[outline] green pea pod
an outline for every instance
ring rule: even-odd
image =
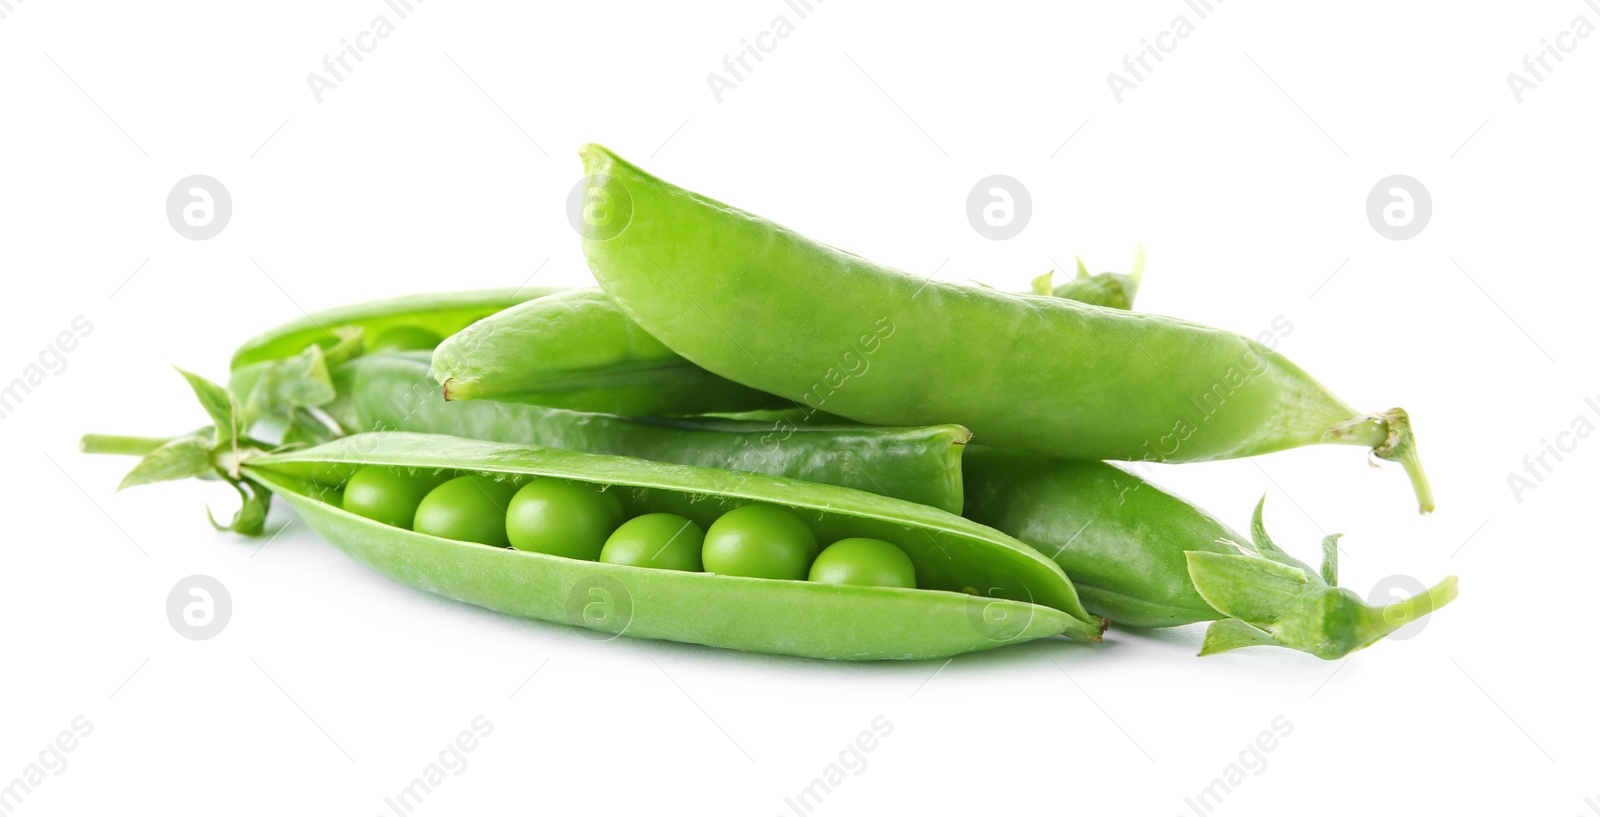
[[[1128,274],[1114,273],[1089,274],[1081,258],[1077,260],[1076,277],[1059,284],[1053,284],[1053,270],[1032,280],[1032,295],[1049,295],[1101,307],[1126,310],[1131,310],[1142,278],[1145,261],[1145,252],[1142,244],[1136,247],[1134,266]]]
[[[640,328],[600,290],[588,287],[511,307],[474,323],[438,344],[432,366],[447,401],[487,399],[624,415],[678,415],[742,413],[795,407],[797,403],[724,379],[683,359]],[[1142,273],[1143,253],[1141,246],[1134,273],[1088,275],[1080,263],[1079,278],[1055,287],[1053,295],[1116,308],[1129,308]],[[1032,282],[1051,295],[1048,273]]]
[[[628,316],[679,355],[722,377],[854,420],[883,425],[963,424],[986,444],[1067,458],[1188,462],[1248,456],[1317,443],[1359,444],[1405,466],[1424,513],[1434,505],[1404,410],[1362,416],[1282,355],[1245,337],[1179,320],[935,281],[890,269],[808,239],[781,226],[662,181],[595,144],[580,151],[597,204],[615,209],[605,225],[584,229],[583,250],[600,284]]]
[[[631,321],[600,290],[587,287],[524,303],[483,318],[450,336],[435,350],[432,367],[447,400],[491,399],[629,415],[678,415],[791,406],[793,402],[723,379],[681,358]]]
[[[1123,626],[1164,627],[1212,620],[1201,654],[1208,655],[1244,646],[1277,645],[1332,659],[1370,645],[1398,627],[1447,603],[1456,596],[1456,578],[1451,576],[1422,596],[1382,607],[1370,606],[1337,585],[1337,551],[1330,539],[1324,543],[1324,566],[1319,573],[1276,547],[1266,533],[1260,503],[1255,510],[1251,539],[1246,539],[1204,511],[1125,470],[1106,463],[1058,460],[1025,453],[969,445],[964,455],[965,515],[1036,547],[1071,575],[1087,610]]]
[[[756,475],[561,450],[396,432],[350,436],[315,448],[281,453],[245,452],[237,462],[242,477],[286,498],[328,541],[379,572],[411,586],[501,612],[644,638],[676,640],[751,651],[851,660],[935,658],[1053,635],[1098,640],[1103,623],[1083,610],[1065,573],[1029,547],[966,519],[914,504],[848,489]],[[766,503],[795,510],[824,542],[861,535],[891,542],[913,559],[919,589],[845,586],[733,577],[598,563],[448,540],[387,526],[338,509],[314,480],[332,470],[358,465],[378,465],[424,472],[478,473],[501,479],[557,478],[618,490],[629,513],[678,512],[703,523],[744,503]]]
[[[335,397],[328,368],[372,351],[391,349],[431,349],[442,339],[479,319],[522,302],[543,297],[560,290],[544,287],[419,294],[353,304],[310,313],[265,332],[245,342],[233,355],[228,389],[240,398],[246,428],[267,417],[285,426],[284,439],[317,443],[336,436],[315,410]]]
[[[518,304],[557,292],[560,288],[538,287],[443,293],[420,294],[348,305],[308,314],[267,331],[245,342],[234,353],[229,369],[236,370],[251,364],[291,357],[314,345],[328,349],[349,343],[354,338],[364,343],[380,338],[386,331],[419,329],[442,339],[481,318]],[[342,362],[343,356],[329,356],[334,363]],[[358,344],[353,350],[346,346],[345,351],[359,352],[362,346]]]
[[[962,505],[961,450],[971,433],[956,425],[907,428],[886,428],[820,423],[785,417],[766,420],[630,418],[495,401],[441,402],[425,357],[408,354],[376,354],[360,358],[334,368],[331,385],[338,396],[321,408],[346,431],[398,430],[447,434],[475,439],[528,444],[759,473],[864,490],[959,513]]]

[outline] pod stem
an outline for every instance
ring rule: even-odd
[[[1369,644],[1453,601],[1458,595],[1458,579],[1454,576],[1448,576],[1420,595],[1389,604],[1382,607],[1365,606],[1362,619],[1355,627],[1357,640],[1365,644]]]
[[[263,530],[271,493],[243,473],[244,464],[272,447],[245,435],[250,424],[236,396],[224,387],[191,373],[179,370],[212,420],[212,425],[181,436],[165,438],[96,434],[85,434],[80,441],[80,449],[87,453],[141,456],[140,460],[119,484],[118,490],[145,484],[194,478],[219,478],[233,486],[241,498],[240,508],[226,526],[220,523],[207,511],[214,527],[249,535],[259,535]]]
[[[1364,445],[1371,446],[1374,457],[1399,463],[1407,473],[1416,496],[1421,514],[1431,513],[1436,507],[1433,491],[1421,463],[1408,414],[1404,409],[1397,407],[1381,413],[1361,416],[1338,424],[1326,430],[1323,435],[1322,442]]]
[[[1450,576],[1416,597],[1381,606],[1370,605],[1351,592],[1337,586],[1337,535],[1323,540],[1324,561],[1320,572],[1288,555],[1271,542],[1262,523],[1262,505],[1258,504],[1252,526],[1252,543],[1230,543],[1235,553],[1186,551],[1190,579],[1203,599],[1222,615],[1207,632],[1200,654],[1209,655],[1249,646],[1279,646],[1302,651],[1330,661],[1366,647],[1457,598],[1457,577]]]
[[[85,453],[131,456],[146,456],[177,438],[163,437],[145,437],[89,433],[82,436],[80,440],[80,450]]]

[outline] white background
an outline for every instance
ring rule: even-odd
[[[1593,409],[1596,131],[1600,36],[1587,37],[1518,103],[1505,75],[1592,7],[1570,0],[1471,13],[1456,5],[1225,3],[1203,21],[1184,3],[988,6],[825,2],[804,21],[779,0],[690,5],[425,3],[403,21],[379,0],[273,4],[11,2],[0,29],[0,268],[4,287],[0,383],[18,376],[80,314],[94,329],[0,424],[5,529],[0,550],[0,784],[21,773],[80,714],[94,729],[20,805],[17,814],[376,814],[480,714],[495,728],[416,814],[613,812],[775,815],[879,715],[894,729],[813,813],[1179,813],[1281,715],[1293,728],[1214,814],[1375,812],[1589,814],[1600,793],[1595,731],[1595,492],[1600,440],[1581,440],[1535,489],[1514,495],[1506,476]],[[1437,514],[1418,517],[1399,468],[1368,469],[1355,448],[1306,449],[1243,461],[1158,468],[1154,478],[1241,528],[1262,492],[1280,544],[1310,559],[1323,532],[1345,532],[1344,584],[1363,596],[1391,576],[1461,576],[1462,597],[1415,633],[1332,664],[1280,649],[1195,658],[1202,626],[1144,635],[1116,631],[1098,648],[1052,641],[929,665],[841,665],[636,641],[595,642],[574,630],[499,616],[411,591],[354,564],[276,506],[267,545],[210,530],[201,503],[230,511],[226,488],[190,482],[112,493],[129,460],[79,455],[80,432],[174,434],[205,422],[170,363],[220,378],[238,341],[304,311],[405,292],[589,280],[564,204],[583,142],[599,140],[662,176],[907,271],[1012,288],[1079,254],[1096,270],[1125,268],[1136,240],[1150,249],[1141,307],[1255,335],[1280,315],[1294,327],[1278,348],[1363,409],[1409,408],[1440,500]],[[220,179],[233,196],[233,219],[217,238],[192,242],[169,226],[163,204],[176,180],[199,172]],[[1034,199],[1031,225],[1009,242],[979,237],[963,211],[972,184],[997,172],[1021,179]],[[1395,172],[1421,179],[1433,196],[1432,222],[1410,241],[1383,239],[1365,217],[1368,189]],[[168,590],[192,573],[217,577],[232,594],[232,622],[210,642],[177,636],[164,613]],[[1119,104],[1105,77],[1182,13],[1197,27]],[[782,13],[796,29],[719,103],[705,77]],[[318,103],[305,77],[382,13],[396,29]]]

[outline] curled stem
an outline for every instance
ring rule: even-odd
[[[1385,412],[1357,417],[1329,428],[1323,435],[1323,442],[1371,446],[1375,458],[1401,463],[1409,478],[1418,501],[1420,513],[1431,513],[1437,507],[1431,486],[1421,463],[1408,414],[1404,409],[1396,407]]]

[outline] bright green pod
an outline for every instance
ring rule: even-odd
[[[637,416],[739,413],[796,407],[796,402],[746,387],[694,365],[662,344],[632,321],[602,290],[588,287],[521,304],[480,320],[441,342],[433,354],[433,372],[447,400],[462,401],[480,399],[537,404],[574,410]],[[1051,288],[1049,272],[1032,282],[1037,292],[1117,308],[1129,309],[1142,271],[1088,275],[1080,263],[1079,277]]]
[[[1121,626],[1164,627],[1211,620],[1200,655],[1207,655],[1247,646],[1281,646],[1333,660],[1365,647],[1456,598],[1456,578],[1450,576],[1420,596],[1381,606],[1370,605],[1337,584],[1337,535],[1323,540],[1323,565],[1319,571],[1278,549],[1264,529],[1262,504],[1258,504],[1248,540],[1197,507],[1119,467],[1099,462],[1059,460],[1026,453],[970,445],[964,457],[967,516],[1034,546],[1070,574],[1087,610]]]
[[[1097,461],[1060,460],[1027,453],[969,445],[962,458],[966,498],[963,515],[1025,541],[1052,559],[1072,576],[1087,609],[1120,625],[1146,628],[1175,626],[1222,617],[1197,593],[1189,576],[1186,551],[1232,553],[1220,540],[1244,541],[1237,533],[1207,512],[1117,466]]]
[[[359,354],[366,339],[378,339],[392,330],[418,330],[440,338],[447,337],[477,320],[521,303],[555,293],[560,289],[540,286],[458,292],[418,294],[341,306],[307,314],[251,338],[234,351],[229,370],[236,371],[249,365],[291,357],[314,345],[327,350],[339,349],[338,356],[330,355],[330,362],[340,362],[351,353]]]
[[[330,379],[329,367],[372,352],[397,347],[415,347],[449,335],[479,319],[522,302],[543,297],[559,290],[541,287],[414,295],[348,305],[311,313],[263,333],[246,342],[234,354],[227,387],[240,401],[245,428],[252,429],[264,419],[277,428],[274,435],[298,444],[316,443],[339,435],[337,429],[328,429],[314,410],[336,397]]]
[[[792,406],[793,402],[726,380],[686,361],[635,324],[600,290],[587,287],[528,302],[485,317],[447,338],[434,352],[433,371],[447,401],[489,399],[626,415],[679,415]]]
[[[937,658],[1055,635],[1098,641],[1103,622],[1084,611],[1066,574],[1030,547],[971,521],[924,506],[844,488],[748,474],[569,451],[397,432],[355,435],[309,449],[271,454],[253,452],[241,464],[242,475],[287,499],[326,540],[377,571],[413,587],[505,613],[642,638],[674,640],[758,652],[850,660]],[[617,490],[630,513],[676,512],[702,525],[729,510],[754,502],[793,510],[825,540],[861,536],[888,541],[904,551],[916,567],[918,589],[824,585],[813,582],[746,578],[583,561],[437,538],[389,526],[346,512],[320,499],[323,492],[309,476],[339,466],[373,465],[424,472],[475,473],[499,479],[551,477]]]
[[[1424,513],[1434,506],[1404,410],[1361,415],[1284,356],[1248,338],[1176,319],[1085,305],[1069,300],[951,284],[894,270],[806,238],[792,230],[658,179],[595,144],[581,150],[594,208],[614,208],[610,222],[584,230],[583,250],[601,286],[629,317],[675,352],[713,373],[816,409],[881,426],[962,423],[985,444],[1075,459],[1189,462],[1248,456],[1318,443],[1358,444],[1405,466]]]
[[[489,401],[445,402],[439,399],[425,355],[377,353],[334,367],[331,380],[337,396],[321,408],[347,432],[393,430],[448,434],[468,438],[537,445],[771,475],[842,486],[892,496],[959,514],[962,502],[961,451],[970,434],[959,425],[889,428],[807,421],[796,414],[765,420],[709,418],[657,419],[574,412],[529,404]]]

